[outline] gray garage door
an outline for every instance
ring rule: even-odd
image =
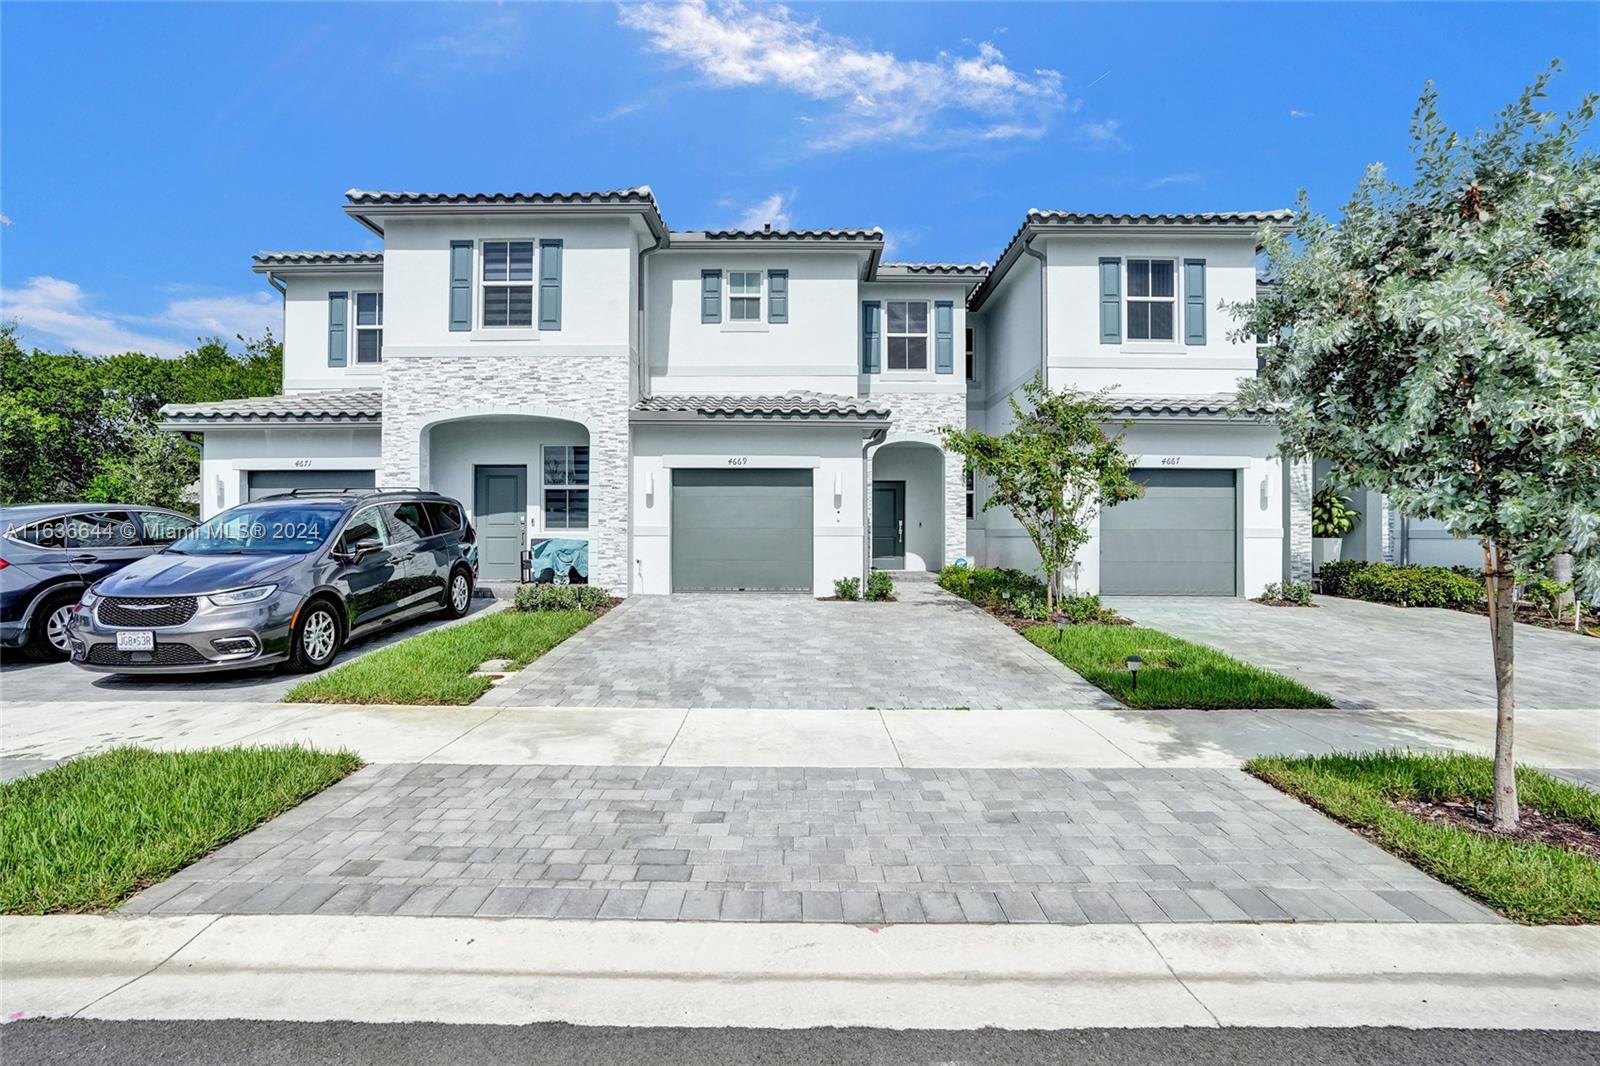
[[[680,469],[673,471],[672,536],[673,589],[679,591],[811,592],[812,588],[813,545],[812,470],[714,470]]]
[[[297,489],[371,488],[375,486],[375,472],[371,470],[318,470],[262,470],[249,472],[247,499],[251,501]]]
[[[1104,510],[1101,516],[1100,565],[1103,594],[1235,595],[1237,537],[1235,472],[1231,470],[1188,470],[1138,469],[1133,476],[1145,486],[1145,496]]]

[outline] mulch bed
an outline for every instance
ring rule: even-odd
[[[1313,603],[1298,603],[1293,601],[1282,599],[1268,599],[1263,597],[1251,598],[1251,602],[1262,605],[1274,607],[1292,607],[1315,608],[1317,605]]]
[[[996,607],[974,603],[979,608],[1019,633],[1031,628],[1043,625],[1054,625],[1054,621],[1025,618]],[[1088,624],[1111,625],[1135,625],[1134,620],[1118,615],[1111,618],[1100,619]],[[1069,627],[1076,623],[1068,623]]]
[[[1493,803],[1478,805],[1469,800],[1430,801],[1406,800],[1390,800],[1392,806],[1423,821],[1450,825],[1485,835],[1525,842],[1539,842],[1547,845],[1581,853],[1600,862],[1600,831],[1546,815],[1523,804],[1520,813],[1520,825],[1517,833],[1507,836],[1495,832],[1492,825]]]

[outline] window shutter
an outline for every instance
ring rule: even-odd
[[[558,239],[540,240],[539,287],[539,310],[538,325],[541,330],[561,330],[562,269],[563,241]]]
[[[1101,258],[1099,262],[1100,272],[1100,343],[1120,343],[1122,338],[1121,277],[1121,258]]]
[[[953,303],[946,301],[935,302],[935,369],[937,374],[952,374],[954,368],[953,345]]]
[[[472,327],[472,241],[450,241],[450,250],[449,331],[469,331]]]
[[[1205,259],[1184,259],[1185,344],[1206,345],[1206,296]]]
[[[881,304],[877,301],[865,301],[862,306],[862,369],[864,373],[873,374],[880,372],[881,330]]]
[[[721,319],[721,287],[722,275],[720,270],[701,270],[702,295],[702,323],[719,323]]]
[[[769,294],[768,323],[787,323],[789,270],[768,270],[768,290]]]
[[[333,367],[344,367],[347,363],[348,292],[329,292],[328,301],[328,366]]]

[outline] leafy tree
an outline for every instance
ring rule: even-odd
[[[1135,461],[1122,451],[1122,435],[1108,436],[1102,427],[1111,420],[1110,410],[1099,396],[1067,390],[1053,393],[1039,375],[1021,389],[1027,405],[1011,396],[1014,426],[1000,437],[950,426],[942,430],[945,448],[964,456],[967,468],[985,479],[991,491],[983,509],[1006,507],[1028,533],[1041,560],[1041,569],[1047,583],[1046,606],[1053,613],[1062,574],[1089,538],[1091,525],[1100,508],[1138,497],[1142,490],[1129,474]]]
[[[206,402],[275,394],[281,389],[282,345],[271,336],[244,342],[244,351],[236,355],[219,339],[206,340],[177,360],[134,353],[97,357],[23,349],[15,323],[0,324],[0,503],[85,499],[179,507],[198,474],[198,454],[192,446],[155,428],[157,413],[163,404]]]
[[[1482,541],[1496,684],[1495,827],[1510,832],[1519,825],[1513,759],[1514,571],[1540,572],[1557,553],[1573,550],[1592,596],[1600,590],[1600,187],[1600,163],[1580,142],[1597,109],[1591,94],[1564,118],[1539,110],[1554,63],[1484,130],[1465,135],[1446,129],[1430,82],[1411,120],[1415,174],[1410,184],[1397,183],[1378,164],[1367,169],[1337,226],[1309,210],[1303,193],[1293,242],[1268,231],[1262,237],[1274,286],[1266,297],[1235,309],[1245,336],[1274,337],[1262,375],[1240,387],[1243,403],[1277,401],[1285,452],[1330,460],[1339,480],[1383,491],[1405,514],[1440,519],[1454,535]]]

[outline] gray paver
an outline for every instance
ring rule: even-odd
[[[746,921],[892,923],[1255,921],[1493,921],[1485,909],[1241,771],[1209,769],[957,769],[484,766],[422,764],[369,767],[128,902],[135,913],[330,913]]]

